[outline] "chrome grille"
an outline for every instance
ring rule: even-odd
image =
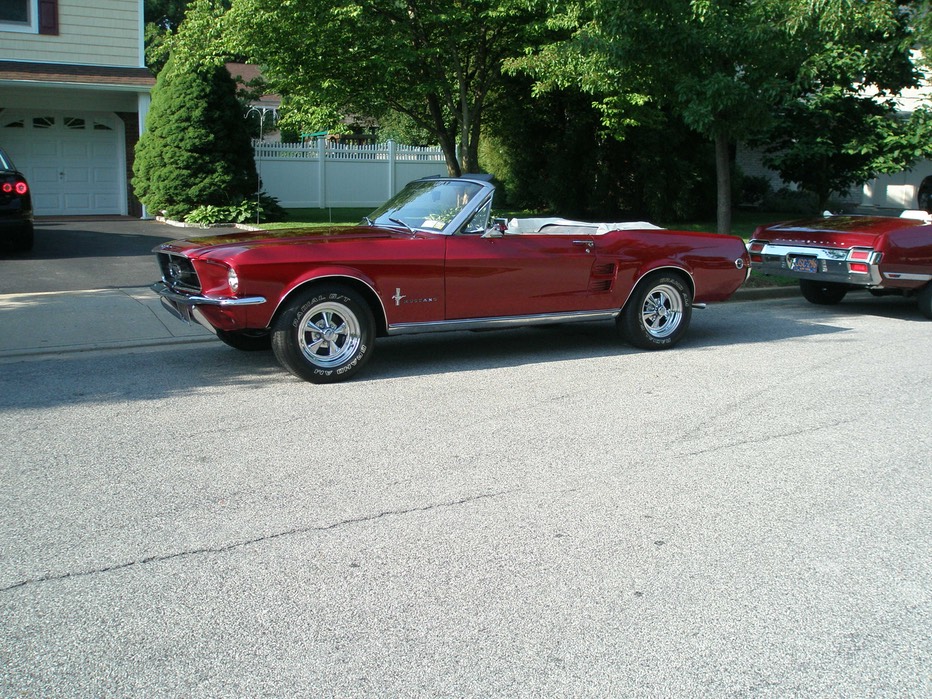
[[[201,286],[196,272],[191,262],[187,257],[165,253],[157,253],[158,263],[162,274],[162,278],[171,288],[189,291],[197,293],[201,291]]]

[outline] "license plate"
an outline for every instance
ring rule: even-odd
[[[794,271],[810,273],[818,273],[818,261],[816,258],[808,257],[797,257],[792,259],[790,269]]]

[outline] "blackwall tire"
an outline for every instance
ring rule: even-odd
[[[655,273],[640,282],[617,320],[619,330],[626,341],[639,348],[651,350],[667,349],[676,345],[686,333],[691,319],[692,305],[691,291],[681,277],[675,274]]]
[[[921,313],[927,318],[932,319],[932,282],[929,282],[917,295],[918,306]]]
[[[834,305],[839,303],[843,300],[848,290],[844,285],[833,283],[820,282],[809,280],[800,280],[800,289],[803,296],[807,301],[816,305]]]
[[[298,295],[285,306],[274,322],[272,333],[272,347],[276,357],[283,367],[300,378],[315,383],[331,383],[347,380],[358,372],[370,358],[374,349],[375,323],[370,307],[359,294],[350,288],[341,286],[313,287]]]
[[[217,337],[227,345],[241,351],[266,351],[271,349],[271,334],[267,331],[256,330],[234,331],[229,331],[217,330]]]

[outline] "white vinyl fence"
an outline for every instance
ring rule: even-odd
[[[398,145],[394,142],[366,145],[340,144],[320,139],[315,143],[301,144],[253,141],[257,169],[265,192],[277,198],[284,208],[375,207],[387,200],[412,180],[431,175],[445,175],[447,171],[442,149]]]

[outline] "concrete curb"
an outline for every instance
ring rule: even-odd
[[[732,300],[739,301],[748,301],[797,297],[801,295],[797,284],[792,286],[776,286],[753,288],[739,288]]]

